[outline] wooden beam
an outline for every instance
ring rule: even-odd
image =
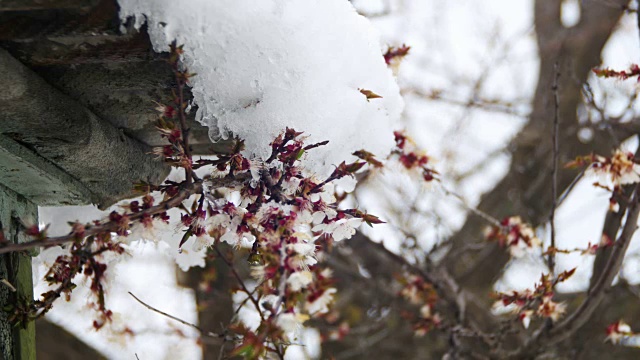
[[[91,193],[91,197],[85,200],[105,207],[121,199],[132,196],[131,190],[134,182],[142,180],[153,183],[160,183],[169,172],[169,168],[161,162],[154,160],[150,154],[151,148],[131,138],[108,122],[101,119],[83,106],[51,86],[4,50],[0,50],[0,84],[4,90],[0,96],[0,133],[27,149],[51,162],[87,187]]]
[[[95,0],[3,0],[0,4],[0,11],[26,11],[49,10],[63,9],[86,10],[95,5],[99,1]]]

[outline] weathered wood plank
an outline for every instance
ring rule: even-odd
[[[0,183],[20,194],[36,204],[43,205],[73,205],[86,204],[91,197],[91,192],[85,186],[53,164],[38,156],[28,149],[5,137],[0,134]]]
[[[95,5],[99,1],[95,0],[3,0],[0,4],[0,11],[30,11],[41,10],[64,9],[69,9],[80,10],[89,8]]]
[[[0,84],[6,90],[0,94],[0,133],[52,162],[70,175],[84,184],[92,192],[92,198],[87,200],[103,207],[109,205],[122,198],[130,197],[133,183],[142,180],[158,184],[165,178],[169,170],[166,165],[152,158],[149,147],[131,138],[108,122],[101,119],[83,106],[51,86],[5,51],[0,49]]]

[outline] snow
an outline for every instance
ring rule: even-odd
[[[167,51],[170,43],[176,38],[178,44],[184,44],[184,62],[190,72],[198,73],[192,82],[195,102],[198,106],[197,119],[209,127],[212,141],[234,134],[246,140],[247,153],[264,159],[270,155],[269,143],[288,126],[311,136],[309,143],[330,140],[328,147],[308,153],[308,169],[320,175],[328,175],[335,165],[346,159],[354,151],[364,148],[378,155],[386,155],[393,144],[392,131],[404,105],[396,81],[384,62],[380,41],[374,29],[367,19],[357,14],[347,0],[215,0],[172,1],[120,0],[121,18],[136,17],[135,26],[139,28],[146,21],[154,49],[159,52]],[[359,90],[369,90],[383,97],[369,100]]]

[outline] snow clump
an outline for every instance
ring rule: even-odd
[[[347,0],[183,0],[119,0],[121,20],[133,17],[138,29],[146,22],[154,49],[159,52],[167,51],[170,43],[175,40],[184,46],[184,62],[190,72],[198,73],[192,80],[194,100],[198,108],[196,119],[210,128],[210,137],[214,141],[226,138],[233,134],[245,139],[248,155],[266,159],[270,152],[269,143],[288,126],[311,136],[307,143],[330,140],[328,145],[307,155],[307,169],[321,176],[327,175],[354,151],[364,148],[379,156],[385,156],[393,144],[393,127],[404,106],[396,81],[383,59],[379,37],[367,19],[359,15]],[[366,96],[367,90],[382,98]]]

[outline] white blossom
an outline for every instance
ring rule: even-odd
[[[308,312],[308,313],[312,315],[321,314],[327,313],[329,310],[328,306],[333,300],[333,294],[335,294],[337,290],[334,288],[329,288],[324,291],[321,296],[320,296],[312,302],[308,302],[305,304],[305,308]]]
[[[302,330],[304,322],[309,319],[308,315],[292,313],[290,312],[288,313],[283,313],[279,315],[276,320],[276,325],[286,333],[296,334]]]
[[[356,228],[362,224],[362,218],[352,218],[350,219],[341,219],[337,221],[326,224],[320,224],[313,227],[311,231],[321,231],[332,236],[335,241],[338,241],[351,238],[356,232]]]
[[[159,219],[154,218],[148,223],[139,222],[135,222],[131,227],[129,235],[125,237],[120,237],[120,239],[125,240],[126,244],[136,240],[143,240],[157,242],[158,240],[158,233],[162,234],[168,227],[167,223]]]
[[[287,282],[291,290],[295,292],[307,287],[311,283],[313,279],[313,274],[309,271],[304,270],[302,271],[295,272],[288,276]]]
[[[204,234],[196,237],[194,242],[192,246],[192,250],[198,252],[214,244],[215,240],[207,234],[206,233]]]
[[[318,262],[315,256],[316,246],[314,243],[299,242],[294,244],[289,245],[293,250],[297,254],[290,258],[290,265],[297,269],[301,269],[308,270],[309,266],[315,265]]]

